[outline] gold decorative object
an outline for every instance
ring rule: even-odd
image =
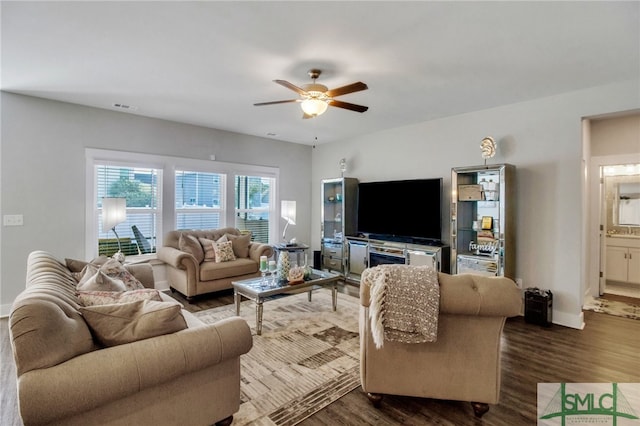
[[[481,141],[480,146],[481,150],[483,159],[485,160],[486,165],[486,159],[491,158],[495,155],[496,151],[496,144],[495,140],[491,137],[486,137]]]
[[[290,284],[292,284],[299,283],[304,281],[304,278],[305,268],[301,266],[298,266],[290,268],[288,275],[288,280]]]

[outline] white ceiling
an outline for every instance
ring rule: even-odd
[[[458,2],[369,2],[365,1],[239,2],[1,2],[2,52],[1,90],[114,110],[114,102],[138,107],[136,114],[304,144],[324,143],[434,119],[630,79],[640,79],[640,1],[627,2]],[[297,85],[311,82],[306,73],[311,67],[324,70],[318,82],[332,88],[358,81],[366,82],[370,90],[341,96],[342,101],[370,106],[364,114],[332,107],[319,118],[303,120],[298,103],[256,107],[252,103],[297,98],[295,93],[271,81],[280,78]]]

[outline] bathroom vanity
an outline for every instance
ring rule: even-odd
[[[640,285],[640,235],[613,234],[606,237],[606,276],[607,280]]]

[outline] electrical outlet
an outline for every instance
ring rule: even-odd
[[[517,285],[518,288],[522,289],[523,287],[523,283],[522,278],[516,278],[515,281]]]
[[[23,215],[19,214],[15,214],[17,215],[4,215],[3,218],[3,225],[6,226],[23,226]]]

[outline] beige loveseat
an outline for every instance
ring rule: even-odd
[[[237,228],[222,228],[213,230],[176,230],[168,232],[163,241],[163,247],[159,248],[157,252],[158,259],[166,263],[166,275],[171,289],[180,291],[190,302],[194,296],[203,294],[233,288],[230,282],[259,276],[259,264],[260,256],[272,257],[273,249],[270,245],[257,242],[250,242],[250,235],[243,235]],[[210,241],[218,241],[225,236],[232,241],[235,260],[229,261],[217,261],[213,258],[206,260],[206,249],[211,243],[203,245],[203,239]]]
[[[17,388],[20,413],[25,425],[195,425],[230,424],[234,413],[239,409],[240,393],[240,356],[252,348],[252,338],[248,324],[237,316],[207,326],[188,312],[177,310],[184,318],[182,331],[113,346],[105,347],[97,342],[82,314],[76,288],[77,283],[69,269],[49,253],[37,250],[28,257],[26,288],[13,303],[9,320],[11,342],[17,371]],[[141,264],[126,267],[146,287],[153,288],[153,275],[150,264]],[[169,296],[162,294],[164,301],[172,300]]]
[[[440,301],[437,329],[437,341],[413,344],[387,341],[378,350],[373,341],[369,316],[371,302],[369,285],[360,284],[360,307],[361,377],[362,388],[375,406],[379,406],[383,394],[399,395],[471,402],[475,414],[479,417],[488,411],[489,405],[499,402],[501,378],[500,347],[502,331],[506,318],[521,314],[522,296],[520,291],[511,279],[502,277],[486,277],[468,274],[454,275],[438,273]]]

